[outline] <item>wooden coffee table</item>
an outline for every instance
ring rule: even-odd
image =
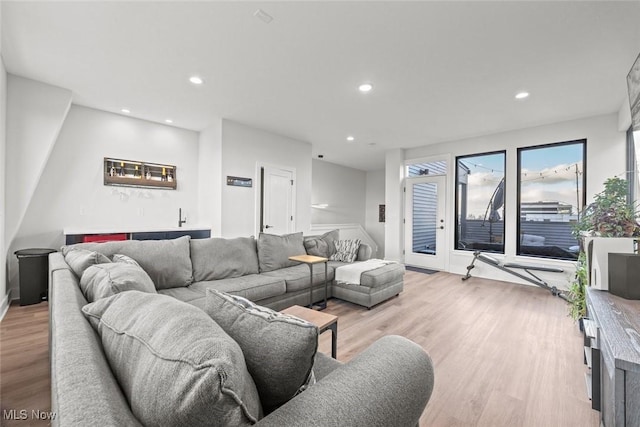
[[[337,327],[338,317],[330,314],[321,312],[297,305],[295,305],[281,311],[283,313],[294,316],[309,322],[317,326],[320,334],[328,330],[330,330],[332,334],[332,345],[331,354],[334,359],[336,358],[337,350]]]

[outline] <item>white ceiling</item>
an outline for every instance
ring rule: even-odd
[[[200,131],[212,123],[215,117],[222,117],[312,143],[314,156],[323,153],[325,160],[365,170],[383,169],[385,149],[412,147],[618,111],[626,98],[626,75],[640,50],[640,2],[397,2],[95,2],[2,2],[2,57],[10,73],[70,89],[77,104],[114,112],[129,107],[132,116],[159,122],[171,117],[175,126]],[[275,19],[267,25],[253,15],[259,7]],[[357,86],[367,80],[376,85],[371,93],[359,94]],[[200,74],[207,82],[198,88],[187,81],[191,74]],[[517,102],[513,95],[523,89],[532,93],[529,99]],[[355,142],[346,143],[347,134],[355,136]]]

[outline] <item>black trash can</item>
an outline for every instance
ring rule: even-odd
[[[48,299],[48,254],[58,251],[54,249],[31,248],[15,251],[19,264],[20,306],[35,304]]]

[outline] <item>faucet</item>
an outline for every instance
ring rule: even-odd
[[[181,225],[187,222],[186,217],[185,218],[183,221],[182,216],[182,212],[180,207],[179,210],[179,217],[178,226],[181,227],[183,226]]]

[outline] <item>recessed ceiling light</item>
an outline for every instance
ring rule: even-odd
[[[199,85],[203,84],[204,82],[204,81],[201,77],[197,76],[191,76],[189,79],[189,80],[192,84]]]
[[[370,91],[373,89],[373,85],[370,83],[362,83],[358,88],[360,91],[365,93]]]
[[[125,108],[122,108],[121,111],[123,113],[129,114],[130,112],[130,110]]]
[[[530,94],[527,92],[523,91],[516,94],[515,97],[517,99],[524,99],[528,97],[529,97]]]
[[[354,141],[355,138],[353,136],[349,136],[345,139],[348,139],[346,140],[350,142]]]
[[[165,122],[170,124],[173,123],[173,120],[169,119],[166,119]]]

